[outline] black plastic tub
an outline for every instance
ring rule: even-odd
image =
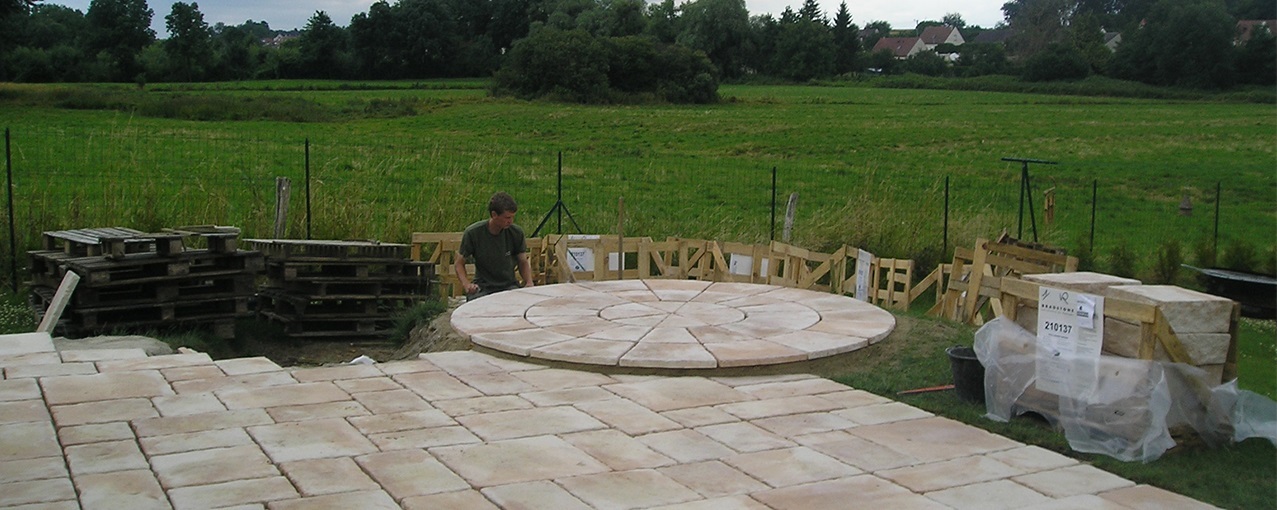
[[[949,358],[953,377],[955,393],[963,401],[981,404],[985,402],[984,383],[984,368],[971,347],[954,346],[945,350]]]

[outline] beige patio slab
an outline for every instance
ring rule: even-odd
[[[14,380],[0,380],[0,402],[8,401],[40,399],[42,396],[41,390],[35,379],[16,379]]]
[[[443,372],[417,372],[397,375],[392,378],[408,389],[427,400],[441,400],[477,397],[484,396],[481,392],[463,383],[455,377]]]
[[[226,374],[232,376],[281,371],[284,369],[267,357],[257,357],[239,358],[223,360],[219,360],[215,362],[216,366]]]
[[[479,443],[483,441],[463,426],[445,426],[372,434],[368,435],[368,439],[372,441],[380,451],[387,451],[411,449],[421,449],[444,446]]]
[[[356,462],[387,492],[397,501],[409,497],[470,489],[469,485],[460,477],[425,451],[418,449],[405,450],[365,455],[355,458]]]
[[[553,434],[559,434],[607,428],[602,422],[579,410],[567,406],[507,411],[455,417],[455,419],[475,434],[487,441],[492,441]]]
[[[928,498],[959,510],[1014,510],[1050,502],[1050,498],[1009,480],[997,480],[989,482],[979,483],[936,491],[925,494]],[[1168,507],[1157,507],[1161,509]]]
[[[889,402],[881,404],[867,405],[836,411],[835,414],[862,425],[874,425],[932,417],[933,414],[909,405],[897,402]]]
[[[665,417],[631,401],[617,398],[579,403],[574,406],[613,428],[630,435],[636,436],[655,432],[678,429],[681,425]]]
[[[629,435],[615,430],[600,430],[561,435],[562,439],[602,462],[615,471],[621,471],[645,468],[655,468],[674,464],[677,462],[658,453]]]
[[[791,441],[746,422],[724,424],[704,426],[695,430],[739,452],[746,453],[792,447],[797,445]]]
[[[7,483],[55,478],[65,478],[69,476],[65,460],[60,457],[42,457],[38,458],[8,461],[0,461],[0,483],[7,484]]]
[[[220,508],[255,503],[261,503],[299,498],[299,494],[289,481],[280,475],[275,477],[235,481],[173,489],[166,491],[175,510],[200,510]]]
[[[1022,510],[1128,510],[1130,508],[1092,494],[1084,494],[1057,499],[1053,499],[1044,503],[1023,507]]]
[[[157,417],[158,413],[148,398],[130,398],[126,399],[98,401],[75,404],[52,406],[51,411],[55,423],[60,427],[96,423],[136,420]]]
[[[859,469],[805,447],[796,447],[741,454],[724,458],[724,462],[761,481],[772,487],[784,487],[831,479],[848,477],[863,473]]]
[[[276,463],[307,459],[357,455],[377,451],[376,447],[356,429],[343,419],[326,419],[307,422],[292,422],[280,424],[248,427],[249,434],[260,444],[262,449]]]
[[[432,448],[430,453],[476,488],[482,489],[488,487],[525,482],[556,479],[587,474],[607,472],[611,468],[560,438],[552,436],[534,437],[467,445]]]
[[[1049,470],[1079,464],[1078,460],[1066,456],[1037,446],[1026,445],[1019,447],[987,454],[987,456],[1005,464],[1021,469],[1027,473]]]
[[[1159,488],[1142,484],[1135,486],[1108,491],[1099,494],[1100,498],[1137,510],[1159,510],[1172,508],[1186,510],[1209,510],[1217,507]]]
[[[138,440],[142,450],[149,456],[155,456],[199,450],[240,446],[252,446],[257,445],[243,428],[226,428],[196,432],[168,435],[145,437]]]
[[[25,400],[19,401],[0,402],[0,424],[26,422],[44,422],[50,420],[50,416],[47,408],[44,402],[39,400]]]
[[[705,344],[706,349],[717,359],[720,367],[733,367],[766,365],[802,361],[808,359],[808,353],[772,341],[757,339],[730,342],[714,343]]]
[[[831,380],[822,378],[804,378],[802,379],[777,381],[735,386],[738,390],[761,399],[784,398],[811,395],[817,395],[846,392],[852,389],[847,386]]]
[[[145,350],[138,348],[85,349],[74,348],[70,349],[59,351],[61,359],[63,363],[83,362],[92,362],[113,360],[132,359],[144,358],[148,356]]]
[[[346,379],[333,381],[338,387],[350,394],[393,390],[398,389],[403,389],[400,385],[388,376],[355,379]]]
[[[647,508],[653,506],[677,503],[701,499],[701,496],[657,471],[649,469],[634,470],[586,475],[557,480],[557,482],[575,496],[599,510],[621,510]]]
[[[655,345],[647,345],[650,344],[666,344],[670,343],[683,344],[700,344],[699,340],[685,328],[663,327],[656,327],[651,329],[647,334],[638,339],[639,345],[646,345],[649,347],[662,347]]]
[[[868,405],[882,404],[892,402],[890,399],[876,395],[867,391],[844,388],[846,391],[820,394],[815,396],[848,409]]]
[[[519,397],[539,407],[547,407],[612,399],[617,398],[615,394],[596,386],[583,387],[544,391],[538,391],[520,394]]]
[[[279,471],[255,444],[229,447],[207,449],[163,455],[157,455],[150,458],[151,467],[163,487],[167,489],[247,479],[266,478],[279,475]]]
[[[229,428],[240,428],[274,423],[264,409],[247,409],[166,417],[159,417],[135,421],[133,425],[139,438],[164,435],[188,433]]]
[[[655,328],[644,326],[637,326],[613,324],[611,327],[586,335],[589,339],[636,343],[651,333],[656,329],[668,329],[666,328]],[[667,328],[670,329],[678,329],[676,328]]]
[[[453,374],[456,378],[465,384],[479,391],[485,395],[512,395],[532,391],[537,389],[508,372],[500,371],[491,373]]]
[[[1089,465],[1081,464],[1072,466],[1020,476],[1012,480],[1053,498],[1064,498],[1077,495],[1093,495],[1116,489],[1134,486],[1133,482]]]
[[[622,356],[634,347],[635,343],[631,342],[600,340],[585,338],[577,338],[531,349],[528,355],[534,358],[593,365],[605,365],[612,366],[617,365]]]
[[[854,435],[903,453],[924,462],[932,462],[1011,449],[1022,446],[1021,444],[978,428],[945,418],[933,417],[852,428],[847,431]]]
[[[378,414],[370,416],[353,417],[346,420],[366,435],[417,429],[456,425],[456,421],[443,412],[437,409],[424,410],[387,414]]]
[[[359,403],[354,401],[337,401],[320,403],[267,408],[267,412],[276,423],[280,423],[292,421],[302,421],[329,418],[341,418],[357,416],[366,416],[371,414],[369,410]]]
[[[531,370],[513,373],[516,377],[526,382],[539,390],[546,391],[607,385],[616,382],[616,380],[604,374],[571,370],[547,368],[536,370]]]
[[[682,429],[645,435],[637,438],[641,442],[660,453],[681,463],[690,463],[721,459],[737,454],[737,452],[701,433],[693,430]]]
[[[919,493],[923,493],[989,481],[1007,479],[1025,473],[1021,470],[985,456],[970,456],[944,461],[875,472],[875,474]]]
[[[211,393],[218,390],[224,390],[239,389],[246,390],[296,384],[297,382],[290,373],[279,371],[229,376],[213,377],[202,379],[175,381],[170,384],[178,394],[192,394]]]
[[[136,441],[130,440],[115,441],[92,443],[66,447],[65,454],[72,476],[78,476],[84,474],[103,473],[117,471],[122,471],[148,468],[147,458],[141,452]]]
[[[75,445],[108,441],[131,440],[135,439],[132,429],[127,422],[110,422],[112,423],[91,424],[59,428],[58,433],[58,440],[64,447]]]
[[[344,510],[357,508],[361,510],[401,510],[400,505],[396,504],[393,498],[383,490],[368,490],[356,492],[307,497],[272,502],[268,507],[272,510]]]
[[[154,397],[174,394],[168,382],[157,370],[142,371],[56,377],[46,377],[39,380],[45,397],[50,405],[68,404],[139,397]]]
[[[18,508],[22,505],[31,505],[30,508],[39,508],[46,505],[54,509],[62,502],[70,501],[72,508],[80,508],[76,503],[76,493],[70,478],[54,478],[50,479],[25,481],[5,484],[4,491],[0,491],[0,507],[7,508]]]
[[[685,378],[664,378],[632,383],[606,385],[605,389],[639,404],[651,410],[659,412],[685,408],[698,407],[752,400],[752,397],[720,383],[702,377],[689,377]]]
[[[769,510],[766,506],[761,504],[747,496],[740,495],[738,496],[730,496],[704,500],[693,501],[656,507],[652,507],[651,510]]]
[[[363,379],[377,377],[384,375],[375,365],[361,364],[352,364],[339,366],[306,368],[292,371],[293,377],[300,383],[343,380],[348,379]]]
[[[169,368],[160,370],[160,372],[169,383],[175,382],[191,380],[225,377],[227,375],[219,367],[207,365],[197,365],[195,366]]]
[[[350,400],[351,396],[330,382],[313,382],[278,386],[248,390],[238,388],[219,390],[213,393],[230,409],[247,409],[346,401]]]
[[[151,471],[146,469],[75,476],[74,483],[79,494],[81,508],[86,510],[95,509],[111,509],[166,510],[171,508],[167,497]]]
[[[767,485],[752,477],[720,461],[714,460],[702,462],[680,464],[656,469],[661,473],[675,481],[695,491],[705,498],[715,498],[725,496],[746,494],[769,489]]]
[[[873,475],[861,475],[769,490],[752,494],[753,498],[776,510],[807,510],[821,508],[844,508],[852,505],[862,508],[905,509],[927,509],[944,510],[948,507]]]
[[[461,491],[406,498],[402,505],[403,510],[434,510],[438,509],[461,510],[501,510],[479,492],[474,490]]]
[[[720,405],[718,409],[742,419],[751,420],[778,416],[837,410],[842,409],[839,405],[824,399],[809,395],[803,396],[772,398]]]
[[[640,342],[623,355],[617,363],[623,367],[667,368],[681,369],[714,368],[718,366],[718,360],[701,344],[693,338],[691,342],[680,343],[648,342]]]
[[[51,377],[56,376],[87,375],[98,373],[96,366],[90,362],[77,362],[75,363],[37,364],[22,366],[7,367],[3,370],[5,378],[10,379]]]
[[[916,458],[840,430],[803,435],[792,436],[794,441],[847,464],[868,472],[873,472],[913,465],[919,462]]]
[[[849,429],[858,425],[833,413],[813,413],[793,414],[759,419],[751,421],[756,425],[777,434],[787,437],[800,436],[800,435]]]
[[[401,388],[381,391],[357,393],[350,396],[374,414],[386,414],[435,409],[432,405],[412,390]]]
[[[482,494],[502,508],[508,510],[525,510],[544,509],[567,510],[592,510],[590,506],[581,501],[558,485],[549,481],[533,481],[485,488],[481,490]]]
[[[565,335],[542,329],[529,330],[495,333],[478,333],[471,336],[471,341],[477,345],[521,356],[528,356],[531,349],[575,338],[574,336]]]
[[[57,353],[52,338],[48,333],[21,333],[0,335],[0,357],[16,356],[39,353]]]
[[[729,414],[715,407],[697,407],[665,411],[660,414],[682,425],[687,428],[694,428],[704,426],[736,422],[741,420],[737,417]]]
[[[182,394],[169,396],[155,397],[151,399],[152,404],[159,412],[161,416],[176,416],[226,411],[225,405],[212,394]]]
[[[348,492],[381,490],[381,486],[374,481],[349,457],[340,457],[336,458],[314,459],[282,463],[278,467],[296,487],[303,497],[309,497]]]
[[[213,365],[214,361],[205,353],[180,353],[168,355],[154,356],[145,358],[101,361],[96,363],[100,372],[132,371],[141,370],[158,370],[177,367],[184,367],[204,365]]]
[[[446,414],[453,417],[524,409],[530,409],[534,407],[532,403],[516,395],[500,395],[436,401],[434,405]]]

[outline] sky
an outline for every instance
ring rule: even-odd
[[[337,25],[346,26],[355,14],[366,12],[374,0],[194,0],[209,26],[219,22],[229,25],[238,25],[248,20],[268,22],[271,28],[279,30],[300,29],[316,11],[324,10]],[[1001,7],[1005,0],[851,0],[846,2],[854,23],[861,26],[873,21],[883,20],[889,22],[893,28],[914,28],[919,21],[940,19],[948,13],[959,13],[967,24],[991,28],[1002,20]],[[747,9],[751,15],[769,13],[778,16],[787,6],[797,11],[803,0],[746,0]],[[147,0],[154,13],[152,27],[160,38],[166,37],[164,18],[171,10],[172,0]],[[83,12],[87,11],[90,0],[40,0],[45,3],[64,5]],[[827,17],[832,18],[842,0],[819,0]],[[676,0],[677,5],[685,0]]]

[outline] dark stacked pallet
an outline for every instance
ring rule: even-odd
[[[410,307],[430,296],[433,264],[409,261],[410,246],[401,244],[343,241],[249,240],[255,249],[267,254],[266,282],[258,294],[259,311],[262,316],[283,326],[287,335],[298,338],[383,338],[391,332],[395,311]]]
[[[28,252],[31,270],[31,303],[37,314],[42,316],[67,271],[76,273],[81,279],[58,325],[59,333],[71,337],[121,331],[143,331],[177,326],[207,329],[224,338],[233,336],[235,319],[252,315],[249,303],[254,294],[256,277],[264,268],[264,256],[258,252],[237,249],[238,229],[231,227],[187,227],[156,233],[147,233],[123,228],[79,229],[44,233],[44,250]]]

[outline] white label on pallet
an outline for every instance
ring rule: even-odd
[[[1080,399],[1094,389],[1098,376],[1097,368],[1102,346],[1103,330],[1103,297],[1044,286],[1039,289],[1037,334],[1036,387],[1041,391]]]

